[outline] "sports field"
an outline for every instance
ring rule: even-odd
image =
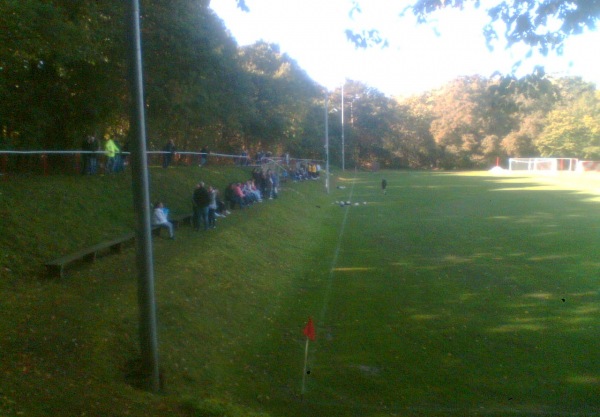
[[[350,170],[333,176],[329,195],[320,180],[285,184],[279,197],[218,220],[217,230],[195,233],[188,226],[177,229],[177,240],[154,239],[154,256],[160,359],[165,389],[157,395],[139,389],[134,364],[139,357],[137,293],[134,248],[71,269],[63,281],[42,279],[35,275],[44,260],[125,231],[131,224],[130,180],[125,177],[71,178],[16,178],[1,185],[6,210],[0,242],[6,251],[1,271],[0,415],[154,417],[164,416],[227,417],[540,416],[600,416],[600,282],[600,179],[590,175],[531,177],[482,173],[394,172],[355,173]],[[152,197],[165,199],[175,213],[189,210],[189,192],[199,177],[216,184],[247,175],[237,168],[181,169],[152,171]],[[302,331],[310,315],[316,325],[316,340],[309,344],[306,374],[303,370],[306,339]],[[386,195],[380,190],[383,177],[388,183]]]
[[[334,206],[330,220],[323,225],[327,239],[311,261],[314,269],[306,275],[301,297],[311,300],[300,303],[315,316],[318,338],[310,349],[307,391],[302,400],[290,401],[290,387],[274,382],[293,372],[293,359],[274,342],[268,355],[283,361],[271,360],[267,373],[274,377],[270,402],[279,409],[276,415],[370,416],[509,415],[600,415],[600,350],[597,339],[600,333],[599,268],[600,217],[595,179],[572,177],[496,177],[478,174],[397,173],[345,174],[330,193],[333,201],[352,201],[352,206]],[[384,196],[379,183],[384,176],[389,183]],[[291,300],[285,306],[294,309],[298,304]]]

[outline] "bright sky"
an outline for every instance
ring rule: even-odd
[[[360,2],[363,12],[352,19],[349,15],[353,0],[245,0],[251,10],[248,14],[237,9],[235,0],[211,0],[211,7],[221,18],[241,47],[262,40],[277,44],[305,70],[313,80],[333,91],[346,79],[360,81],[389,95],[403,95],[417,93],[436,88],[459,76],[478,74],[489,76],[494,72],[509,73],[514,63],[524,56],[524,48],[515,47],[505,51],[503,43],[497,44],[493,52],[488,51],[482,33],[487,17],[484,10],[445,10],[434,17],[435,29],[433,25],[416,25],[414,17],[398,18],[398,12],[411,1],[403,0],[364,0]],[[567,41],[562,58],[550,53],[549,58],[535,56],[527,60],[516,75],[524,75],[536,65],[544,65],[548,73],[559,75],[578,75],[600,87],[600,32],[595,32],[571,38]],[[346,40],[345,29],[357,27],[378,29],[389,41],[389,47],[383,49],[376,47],[365,50],[357,49]]]

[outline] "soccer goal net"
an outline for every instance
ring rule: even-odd
[[[576,158],[509,158],[509,170],[512,171],[548,172],[569,171],[575,171],[578,159]]]

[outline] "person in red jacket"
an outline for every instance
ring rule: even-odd
[[[237,203],[240,207],[240,209],[243,209],[246,205],[246,199],[244,194],[240,183],[234,183],[232,184],[233,196],[233,200],[234,204]]]

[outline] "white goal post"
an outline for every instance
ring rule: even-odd
[[[576,171],[578,158],[509,158],[509,171],[549,172],[570,171]]]

